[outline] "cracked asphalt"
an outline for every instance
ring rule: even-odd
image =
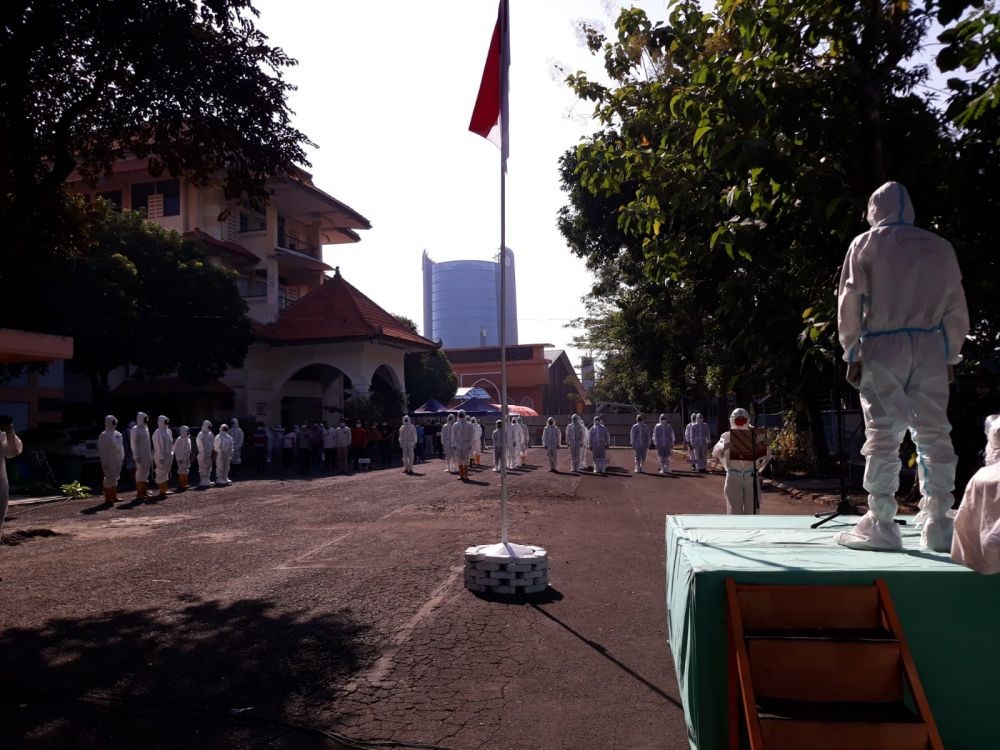
[[[666,636],[664,518],[669,513],[723,513],[722,475],[634,476],[628,450],[610,450],[613,473],[606,477],[547,472],[541,449],[530,450],[529,469],[512,473],[509,482],[511,540],[543,546],[550,551],[550,592],[537,600],[498,601],[478,597],[463,589],[463,551],[469,545],[499,541],[499,476],[484,465],[465,486],[433,459],[408,478],[397,468],[343,476],[257,480],[246,465],[232,487],[172,495],[161,502],[94,512],[96,499],[12,508],[4,533],[21,543],[0,546],[0,748],[347,748],[314,728],[359,739],[427,743],[458,749],[688,748],[688,741]],[[765,491],[764,513],[809,513],[815,507]]]

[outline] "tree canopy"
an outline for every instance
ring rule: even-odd
[[[410,353],[405,356],[404,365],[409,411],[414,410],[431,399],[447,404],[454,396],[458,387],[458,377],[446,355],[440,349],[430,353]],[[419,333],[416,323],[404,315],[393,316],[410,331],[414,333]]]
[[[558,223],[573,252],[585,259],[595,275],[583,344],[602,360],[606,395],[653,406],[672,405],[680,394],[714,396],[777,393],[809,400],[828,389],[839,347],[835,341],[834,293],[840,265],[851,237],[867,229],[863,217],[868,194],[886,179],[900,180],[911,190],[920,223],[951,239],[959,254],[980,340],[995,340],[1000,327],[1000,307],[991,291],[997,262],[980,251],[990,231],[986,218],[996,212],[997,124],[991,108],[978,106],[957,82],[943,97],[927,88],[931,70],[918,54],[930,42],[934,20],[947,24],[942,39],[954,38],[967,19],[982,11],[962,2],[782,2],[778,0],[721,0],[711,13],[692,0],[673,0],[666,23],[652,23],[640,9],[622,10],[611,39],[594,27],[585,28],[591,51],[602,56],[609,85],[577,72],[567,81],[581,99],[593,102],[598,131],[564,156],[560,167],[568,202]],[[977,55],[964,40],[958,59],[974,64]],[[973,90],[983,92],[994,78],[982,72]]]

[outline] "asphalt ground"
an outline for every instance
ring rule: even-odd
[[[11,508],[4,534],[17,544],[0,545],[0,748],[334,748],[351,746],[320,733],[465,749],[687,748],[686,731],[666,636],[664,522],[667,513],[723,513],[722,474],[692,475],[675,454],[673,476],[633,475],[629,450],[612,450],[609,476],[547,472],[542,449],[531,449],[528,467],[511,473],[509,484],[511,541],[543,545],[551,554],[550,591],[539,599],[502,601],[475,596],[463,588],[463,550],[470,545],[499,541],[499,476],[484,465],[466,485],[447,473],[439,459],[418,465],[412,478],[395,469],[307,479],[252,479],[247,466],[232,487],[172,495],[162,502],[120,505],[99,511],[99,498]],[[767,490],[762,499],[763,513],[810,513],[817,507]]]

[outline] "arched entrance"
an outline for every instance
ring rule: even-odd
[[[490,394],[490,397],[494,399],[493,403],[499,404],[501,400],[500,388],[492,381],[486,378],[480,378],[473,382],[470,387],[479,387],[486,391]]]
[[[386,365],[381,365],[373,373],[370,390],[372,404],[378,414],[387,419],[394,419],[405,413],[406,409],[405,397],[402,390],[402,386],[392,368]]]
[[[344,409],[345,391],[351,391],[352,384],[349,378],[339,369],[331,365],[318,363],[306,366],[295,372],[282,386],[280,396],[281,423],[286,426],[308,423],[320,422],[327,420],[332,424],[338,422]]]

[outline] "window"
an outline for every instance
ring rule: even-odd
[[[266,220],[264,216],[258,213],[246,210],[241,210],[239,216],[239,232],[251,232],[262,231],[266,229]]]
[[[134,183],[131,188],[131,209],[146,215],[148,210],[148,200],[150,195],[157,194],[163,196],[163,216],[180,216],[180,184],[178,179],[169,179],[155,182]]]

